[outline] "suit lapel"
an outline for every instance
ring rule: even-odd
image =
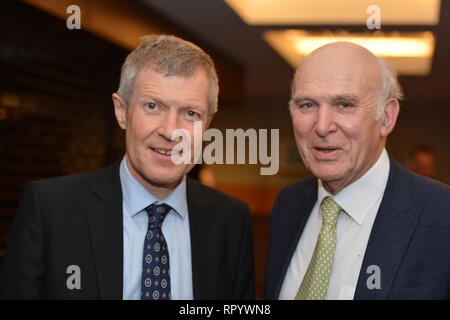
[[[367,247],[366,252],[361,269],[355,294],[354,299],[386,299],[388,295],[405,252],[411,237],[413,234],[422,210],[422,205],[414,205],[414,200],[411,185],[408,181],[408,176],[400,166],[391,159],[390,162],[390,171],[388,181],[381,204],[374,223]],[[381,289],[369,289],[367,283],[368,278],[373,274],[373,271],[367,274],[368,266],[378,266],[380,271],[381,281]]]
[[[218,252],[217,242],[211,241],[216,238],[214,231],[213,224],[210,220],[211,215],[209,215],[207,210],[209,201],[197,182],[189,178],[187,180],[187,198],[189,214],[191,244],[191,248],[193,287],[193,291],[194,299],[206,299],[211,298],[216,291],[216,282],[218,266],[218,261],[215,253]]]
[[[105,170],[105,179],[97,179],[96,184],[91,187],[92,197],[90,204],[87,209],[87,218],[99,284],[100,298],[105,299],[122,299],[123,281],[123,236],[122,203],[122,194],[119,175],[119,161]]]
[[[275,295],[272,299],[277,299],[279,295],[286,273],[293,255],[296,249],[308,219],[316,201],[317,201],[317,178],[311,178],[305,185],[298,188],[293,196],[291,195],[294,201],[289,202],[293,205],[288,208],[280,208],[281,211],[288,210],[289,212],[286,216],[288,221],[282,223],[284,230],[279,230],[275,236],[279,237],[279,241],[274,241],[280,246],[275,250],[279,253],[274,270],[277,276],[275,286]]]

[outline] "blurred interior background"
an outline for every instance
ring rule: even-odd
[[[196,43],[211,55],[217,66],[220,82],[219,112],[211,125],[223,131],[228,128],[280,129],[280,168],[277,175],[260,176],[260,165],[212,165],[204,175],[206,183],[248,202],[252,210],[257,278],[257,299],[262,297],[265,252],[268,240],[268,224],[273,201],[281,188],[309,174],[297,153],[287,106],[293,69],[307,52],[327,41],[333,41],[333,31],[349,40],[354,37],[377,40],[375,47],[387,49],[379,54],[390,61],[399,73],[406,98],[396,128],[388,140],[388,151],[400,163],[415,168],[420,160],[412,159],[418,148],[432,154],[434,160],[424,160],[431,176],[450,184],[450,0],[365,1],[357,0],[325,1],[279,0],[275,1],[169,0],[2,0],[0,15],[0,260],[5,252],[14,212],[27,181],[91,170],[106,166],[123,155],[124,149],[123,133],[115,122],[111,95],[118,87],[121,64],[128,52],[138,45],[140,36],[153,33],[173,34]],[[67,7],[76,4],[81,10],[81,30],[69,30],[66,25]],[[381,16],[381,31],[369,30],[365,23],[372,13],[366,11],[369,4],[379,5]]]

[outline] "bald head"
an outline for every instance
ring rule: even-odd
[[[376,96],[378,107],[377,118],[382,111],[383,102],[391,98],[402,99],[403,95],[394,72],[382,61],[365,48],[356,44],[349,42],[334,42],[318,48],[302,61],[295,73],[292,85],[292,95],[294,95],[296,84],[308,77],[327,79],[333,78],[338,82],[348,80],[358,81],[361,86],[370,93]]]
[[[300,67],[309,63],[313,63],[315,61],[319,61],[323,62],[327,61],[331,62],[334,61],[338,61],[342,64],[362,63],[367,64],[371,64],[375,66],[379,65],[378,58],[365,48],[359,45],[349,42],[340,41],[331,43],[318,48],[312,52],[309,56],[304,59]]]
[[[349,42],[335,42],[321,47],[312,52],[309,56],[305,58],[297,69],[294,78],[293,89],[295,88],[295,84],[307,78],[311,77],[319,79],[329,79],[332,77],[339,81],[358,79],[362,85],[373,92],[381,92],[381,70],[379,60],[369,51],[363,47]]]

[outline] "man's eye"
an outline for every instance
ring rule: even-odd
[[[157,107],[155,103],[147,103],[147,107],[152,110],[155,109],[157,108],[155,107]]]
[[[340,108],[345,109],[349,109],[353,107],[354,105],[351,103],[341,103],[339,104]]]
[[[191,110],[187,112],[187,115],[190,117],[194,117],[198,115],[198,113],[194,111]]]
[[[303,107],[304,107],[308,109],[313,107],[314,106],[313,103],[305,103],[300,106]]]

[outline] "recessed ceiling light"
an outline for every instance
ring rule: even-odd
[[[348,33],[340,35],[329,32],[313,32],[302,30],[270,30],[263,33],[265,40],[295,69],[303,58],[319,47],[332,42],[341,41],[349,41],[365,47],[378,57],[383,58],[388,61],[399,74],[406,75],[428,75],[431,69],[431,64],[435,46],[435,38],[431,32],[395,32],[387,33],[379,32],[368,34],[360,34]]]
[[[367,8],[372,5],[376,5],[380,8],[381,18],[381,23],[385,25],[436,25],[439,23],[440,5],[441,0],[379,0],[375,1],[371,0],[292,0],[224,0],[247,24],[256,25],[365,25],[368,17]]]

